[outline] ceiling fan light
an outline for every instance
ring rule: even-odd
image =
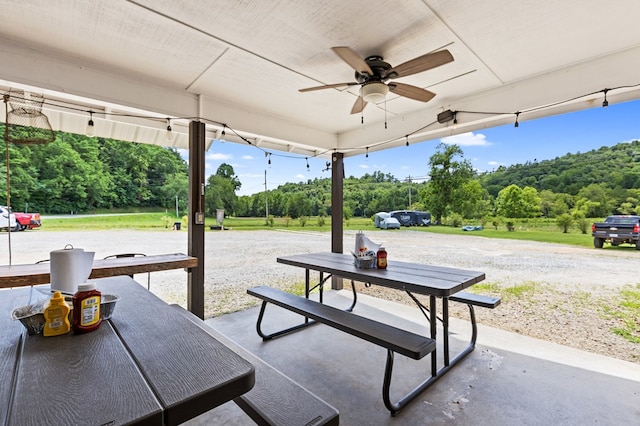
[[[367,102],[375,103],[383,101],[389,91],[388,85],[380,82],[372,82],[366,84],[361,87],[361,97]]]

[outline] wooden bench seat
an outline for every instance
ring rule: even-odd
[[[500,303],[501,299],[497,297],[487,296],[473,293],[465,292],[459,292],[449,297],[449,301],[453,301],[481,307],[488,308],[492,309],[497,307]]]
[[[297,383],[208,325],[190,312],[177,305],[171,305],[216,339],[221,342],[248,361],[254,366],[256,381],[254,387],[248,392],[234,399],[235,403],[255,422],[259,425],[284,426],[306,426],[339,425],[339,414],[337,410]]]
[[[265,302],[276,305],[335,328],[413,359],[420,359],[432,352],[436,346],[435,340],[415,333],[404,330],[326,305],[273,288],[266,286],[260,286],[246,290],[249,294],[261,299]],[[273,335],[266,335],[262,337],[266,339],[279,336],[280,332]]]

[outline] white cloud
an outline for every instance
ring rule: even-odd
[[[491,166],[499,166],[500,164],[499,162],[495,161],[490,161],[487,163]]]
[[[306,176],[302,174],[298,174],[294,176],[297,178],[295,179],[305,179],[306,177]]]
[[[206,159],[209,160],[218,161],[222,161],[229,160],[233,158],[233,155],[229,154],[217,153],[209,153],[211,154],[207,154]]]
[[[244,160],[253,160],[254,158],[253,156],[249,155],[243,155],[242,158]]]
[[[486,135],[479,133],[467,132],[469,133],[460,134],[446,137],[441,139],[441,142],[447,144],[455,144],[461,146],[488,146],[492,144],[486,140]]]
[[[366,164],[361,164],[360,163],[359,168],[363,169],[367,169],[370,167]]]

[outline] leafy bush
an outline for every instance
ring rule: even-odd
[[[570,214],[566,213],[560,215],[556,218],[556,222],[557,226],[563,229],[563,233],[568,233],[568,230],[573,223],[574,219],[573,218]]]

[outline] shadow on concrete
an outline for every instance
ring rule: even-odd
[[[592,424],[605,425],[640,424],[640,365],[589,353],[504,331],[480,326],[477,349],[393,418],[385,408],[381,396],[386,350],[370,343],[323,325],[316,325],[269,342],[262,342],[254,330],[259,308],[254,308],[208,320],[208,324],[226,335],[311,391],[339,410],[341,425],[577,425]],[[355,313],[426,334],[429,326],[416,308],[365,296],[359,294]],[[416,362],[396,354],[391,396],[398,398],[411,390],[430,369],[430,356]],[[232,402],[190,421],[192,425],[207,424],[245,425],[253,423]],[[300,317],[269,304],[264,324],[265,330],[298,323]],[[453,352],[466,345],[470,331],[469,322],[453,319],[451,344]],[[349,306],[351,294],[347,291],[325,292],[325,302],[337,306]]]

